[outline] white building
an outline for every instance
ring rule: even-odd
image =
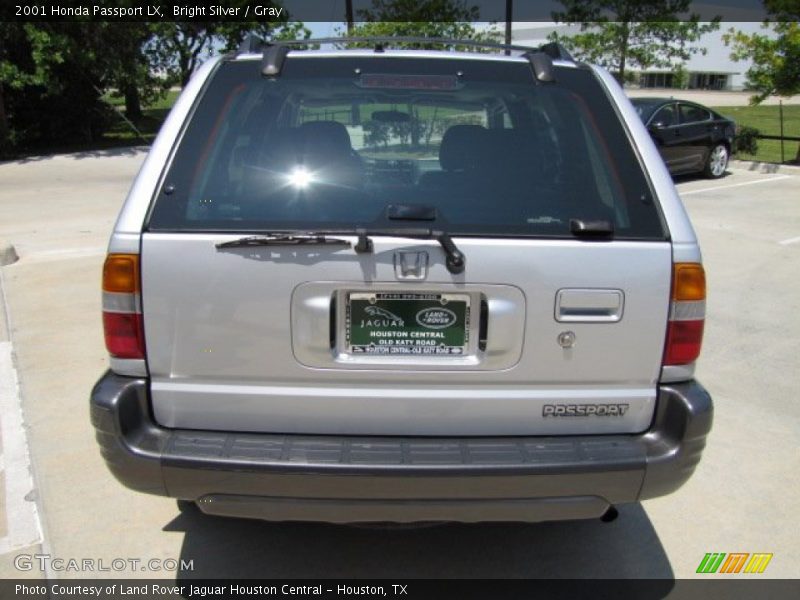
[[[758,32],[773,35],[770,30],[761,28],[761,23],[747,22],[722,22],[718,30],[704,35],[696,45],[705,49],[706,54],[696,53],[683,65],[689,74],[689,89],[743,90],[746,79],[745,73],[751,65],[748,61],[735,62],[730,59],[731,49],[723,43],[722,36],[732,28],[748,33]],[[514,43],[536,46],[547,43],[549,35],[554,31],[561,35],[567,36],[580,32],[580,26],[539,22],[537,23],[515,23],[512,29],[512,38]],[[670,88],[677,86],[672,68],[654,68],[641,71],[632,66],[630,70],[635,70],[639,75],[639,86],[644,87],[657,87]]]

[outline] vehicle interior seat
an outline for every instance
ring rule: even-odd
[[[301,165],[313,174],[313,182],[308,191],[309,195],[319,191],[318,199],[322,202],[319,209],[324,209],[325,203],[335,203],[346,195],[363,191],[365,180],[364,162],[352,146],[350,135],[343,124],[335,121],[311,121],[302,124],[296,130],[296,140],[297,164]]]
[[[482,159],[487,150],[488,138],[488,131],[484,126],[469,124],[459,124],[449,127],[444,133],[439,150],[439,163],[442,170],[423,173],[420,177],[419,182],[420,187],[432,189],[447,189],[460,188],[474,182],[476,171],[481,168]]]
[[[302,201],[313,201],[321,216],[336,211],[344,195],[363,190],[365,172],[362,160],[352,148],[350,137],[344,125],[333,121],[313,121],[302,124],[298,127],[278,128],[265,135],[258,151],[253,153],[251,148],[244,148],[245,173],[241,205],[243,211],[252,216],[254,211],[268,220],[272,215],[289,216],[298,211],[302,212]],[[305,169],[311,178],[307,186],[296,186],[291,183],[291,175],[299,169]]]

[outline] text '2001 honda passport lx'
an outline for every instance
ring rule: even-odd
[[[114,476],[131,489],[196,502],[205,513],[268,519],[342,522],[529,521],[598,517],[614,513],[614,505],[671,493],[691,477],[713,420],[711,398],[693,378],[705,317],[705,278],[696,237],[666,169],[637,114],[608,72],[575,61],[555,44],[510,55],[446,51],[388,50],[378,41],[370,48],[302,50],[303,42],[255,45],[205,64],[182,92],[142,166],[114,228],[103,273],[103,319],[111,366],[91,393],[91,415],[103,456]]]

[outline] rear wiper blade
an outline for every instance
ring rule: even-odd
[[[216,249],[243,247],[265,246],[274,245],[338,245],[350,247],[352,242],[342,239],[329,237],[320,233],[299,233],[272,233],[261,235],[249,236],[226,242],[216,244]]]
[[[368,253],[373,251],[373,243],[369,236],[384,236],[403,237],[415,239],[433,239],[439,242],[445,252],[446,258],[445,264],[449,272],[456,274],[462,273],[465,268],[465,256],[457,247],[447,232],[427,229],[399,228],[395,229],[357,229],[353,231],[341,231],[331,232],[337,235],[356,235],[358,239],[354,249],[359,253]],[[235,240],[216,244],[216,249],[278,245],[339,245],[348,247],[352,245],[350,241],[334,237],[328,237],[326,233],[316,232],[276,233],[248,236]]]
[[[355,232],[358,237],[358,242],[355,247],[356,253],[373,252],[373,245],[368,236],[384,236],[403,237],[415,239],[432,239],[439,242],[446,256],[445,264],[449,272],[455,274],[463,273],[465,266],[465,256],[457,247],[448,232],[428,229],[399,228],[395,229],[359,229]]]
[[[220,249],[225,248],[278,245],[334,245],[351,246],[351,242],[343,239],[327,237],[326,235],[314,233],[277,233],[273,234],[269,234],[244,237],[236,240],[216,244],[216,248]]]

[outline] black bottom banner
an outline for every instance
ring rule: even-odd
[[[681,598],[728,599],[750,598],[767,599],[800,598],[800,580],[759,579],[742,581],[729,579],[703,580],[638,579],[634,580],[524,580],[438,580],[432,579],[352,580],[206,580],[63,579],[59,580],[0,580],[0,599],[57,600],[80,600],[89,598],[134,600],[189,599],[249,599],[280,598],[297,600],[316,599],[396,598],[405,600],[436,599],[534,599],[543,598],[632,599]]]

